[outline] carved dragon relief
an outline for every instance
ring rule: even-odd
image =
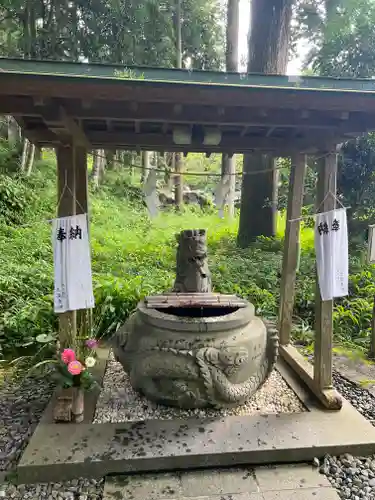
[[[220,407],[236,406],[245,402],[261,387],[268,377],[275,365],[278,353],[278,333],[276,329],[269,328],[267,334],[267,347],[265,351],[254,356],[252,361],[259,360],[259,366],[254,375],[244,382],[238,383],[231,382],[243,365],[249,361],[249,353],[246,347],[224,345],[220,348],[212,347],[193,348],[188,350],[174,347],[172,341],[168,347],[151,347],[147,350],[127,350],[129,332],[124,329],[116,336],[114,350],[116,359],[121,362],[125,369],[129,374],[132,386],[150,398],[172,405],[183,407],[203,407],[207,406]]]
[[[159,312],[150,323],[149,315],[153,309],[148,309],[141,303],[122,328],[118,331],[113,340],[115,358],[121,363],[124,369],[129,375],[132,386],[149,398],[168,405],[190,408],[213,406],[218,408],[239,405],[250,399],[266,380],[274,367],[278,353],[278,333],[272,324],[265,325],[261,319],[255,317],[253,305],[245,302],[240,316],[243,325],[238,328],[238,316],[228,313],[222,331],[219,322],[214,331],[208,329],[209,322],[203,317],[192,321],[190,330],[188,319],[180,317],[181,322],[174,320],[171,324],[166,314]],[[211,291],[211,278],[207,260],[206,230],[188,230],[181,232],[177,239],[176,278],[173,291],[179,294],[207,293]],[[199,323],[199,329],[196,328],[195,320]]]

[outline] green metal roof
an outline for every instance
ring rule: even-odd
[[[61,144],[80,134],[83,142],[99,148],[106,147],[170,151],[228,152],[267,151],[280,152],[301,151],[322,151],[349,138],[375,129],[375,80],[357,80],[313,77],[287,76],[133,67],[116,65],[6,59],[0,59],[0,113],[14,115],[31,141],[43,144]],[[181,125],[192,132],[192,142],[184,148],[175,142],[174,132]],[[204,144],[207,128],[213,126],[221,131],[221,139],[218,145]]]
[[[124,81],[136,81],[188,84],[245,87],[256,87],[284,89],[296,89],[312,91],[375,93],[375,79],[351,79],[316,77],[268,75],[243,73],[229,73],[212,71],[186,70],[160,68],[136,67],[116,65],[27,60],[0,58],[0,74],[23,74],[38,76],[47,76],[81,79],[95,79],[97,83],[101,80]]]

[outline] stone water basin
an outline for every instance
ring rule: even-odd
[[[265,382],[275,366],[278,352],[278,335],[276,330],[272,328],[267,329],[263,321],[255,315],[254,307],[251,303],[233,296],[207,293],[198,294],[167,294],[149,297],[139,303],[136,310],[118,331],[114,339],[114,355],[129,376],[132,387],[143,394],[148,398],[161,404],[183,408],[221,408],[238,406],[248,400]]]

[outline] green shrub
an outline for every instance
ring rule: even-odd
[[[10,225],[15,224],[19,224],[22,220],[25,214],[26,208],[28,204],[28,197],[27,187],[23,181],[5,174],[0,174],[0,222]]]
[[[253,302],[259,315],[275,317],[278,312],[283,233],[285,225],[285,214],[279,217],[277,238],[261,238],[249,249],[239,249],[236,245],[238,218],[232,221],[220,219],[216,212],[186,207],[180,214],[171,210],[161,213],[152,222],[148,218],[139,187],[132,186],[128,175],[118,171],[111,171],[106,178],[105,185],[90,194],[91,245],[94,291],[96,303],[93,317],[97,336],[109,335],[126,319],[142,297],[171,289],[175,274],[176,233],[186,228],[204,228],[208,229],[209,265],[212,275],[214,291],[225,293],[234,293]],[[0,216],[0,345],[5,353],[12,356],[32,348],[29,344],[41,333],[54,334],[58,325],[53,310],[53,261],[50,228],[46,221],[54,216],[56,209],[56,168],[52,156],[45,154],[46,159],[38,163],[30,179],[0,176],[0,194],[7,185],[8,199],[2,206],[9,206],[7,218]],[[336,341],[368,346],[372,305],[375,292],[375,272],[373,266],[364,265],[363,254],[350,252],[350,296],[336,303],[334,317]],[[313,246],[314,229],[304,226],[301,235],[301,255],[299,272],[297,276],[294,336],[305,345],[311,343],[315,306],[315,256]]]
[[[20,145],[13,148],[9,148],[9,145],[7,140],[3,138],[0,138],[0,173],[9,175],[10,174],[15,174],[19,171],[21,151],[20,150]]]

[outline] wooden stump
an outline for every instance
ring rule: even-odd
[[[62,388],[60,393],[57,397],[56,402],[53,413],[54,420],[57,424],[57,422],[72,422],[72,412],[73,396],[73,392],[71,388],[66,389]]]
[[[208,267],[207,256],[206,230],[200,229],[198,230],[185,230],[176,236],[178,244],[176,259],[176,279],[174,284],[173,291],[179,293],[195,293],[200,292],[206,293],[211,292],[211,275]]]

